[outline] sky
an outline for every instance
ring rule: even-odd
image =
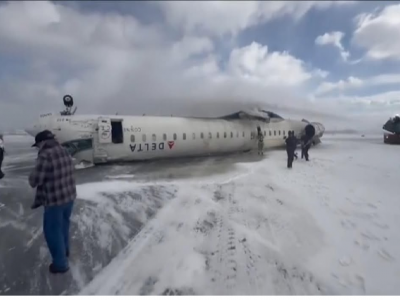
[[[72,95],[80,114],[107,114],[207,116],[219,116],[254,107],[272,110],[286,118],[303,118],[324,123],[328,129],[352,128],[366,130],[381,130],[383,123],[400,110],[400,1],[205,1],[187,2],[149,1],[143,2],[69,1],[63,2],[11,1],[0,3],[0,130],[25,127],[33,124],[40,114],[63,109],[62,98],[66,93]]]

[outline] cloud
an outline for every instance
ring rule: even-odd
[[[232,75],[246,79],[255,81],[265,85],[286,86],[294,86],[299,85],[310,79],[312,75],[304,69],[304,64],[301,60],[297,59],[285,52],[282,53],[278,52],[268,53],[268,47],[254,42],[253,43],[245,47],[237,49],[233,49],[230,55],[229,64],[229,70]]]
[[[220,115],[251,106],[300,109],[304,108],[308,100],[299,92],[306,88],[308,83],[326,76],[328,72],[318,69],[306,68],[304,62],[286,52],[270,51],[267,46],[254,42],[247,46],[231,49],[225,58],[217,51],[213,39],[195,31],[182,35],[172,35],[165,24],[156,22],[145,25],[132,16],[101,12],[82,12],[73,7],[51,2],[9,2],[0,6],[0,57],[18,57],[12,65],[3,65],[0,75],[0,126],[23,127],[34,121],[40,113],[61,110],[63,94],[72,94],[81,113],[157,114],[192,115]],[[275,11],[301,15],[308,8],[328,5],[315,4],[287,6],[276,2]],[[240,22],[225,27],[220,32],[244,27]],[[6,68],[18,69],[13,75]],[[227,18],[219,18],[222,23]],[[190,5],[200,5],[195,2]]]
[[[387,6],[375,13],[367,13],[361,14],[356,17],[357,26],[353,36],[352,43],[366,50],[366,57],[371,60],[400,60],[400,4]]]
[[[344,61],[347,61],[350,54],[349,52],[345,51],[341,41],[345,34],[343,32],[337,31],[333,31],[335,32],[326,33],[317,37],[315,41],[315,44],[320,46],[327,45],[332,45],[339,49],[340,53],[341,56]]]
[[[376,86],[390,85],[395,84],[400,84],[400,74],[384,74],[361,79],[356,77],[351,76],[346,80],[340,80],[337,82],[324,82],[319,85],[316,90],[314,94],[318,96],[328,94],[328,93],[339,92],[364,88],[368,88]]]
[[[155,3],[160,6],[164,13],[168,24],[186,33],[201,32],[214,36],[221,36],[225,34],[230,34],[234,35],[243,30],[253,26],[286,16],[296,20],[301,19],[310,9],[327,9],[333,6],[354,4],[357,1],[200,1],[188,2],[166,1],[159,1]]]

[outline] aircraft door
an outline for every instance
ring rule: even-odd
[[[98,138],[99,144],[107,144],[112,143],[112,130],[111,121],[109,118],[101,117],[98,120]]]

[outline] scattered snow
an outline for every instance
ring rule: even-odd
[[[84,169],[93,167],[95,165],[92,163],[88,163],[80,162],[79,164],[75,164],[74,166],[76,170]]]
[[[132,174],[120,174],[122,175],[117,175],[111,176],[111,175],[106,177],[106,178],[111,179],[128,179],[133,178],[136,176]]]
[[[397,231],[400,225],[400,207],[398,203],[398,148],[384,145],[381,139],[375,140],[354,136],[345,140],[327,136],[321,145],[310,150],[311,161],[295,160],[292,170],[286,169],[285,151],[267,151],[264,161],[236,164],[235,170],[223,175],[213,175],[203,179],[189,178],[170,181],[147,183],[115,181],[83,185],[78,188],[80,197],[93,201],[106,201],[99,195],[103,192],[113,193],[154,186],[174,187],[179,191],[142,229],[124,250],[82,290],[82,294],[310,294],[398,294],[400,290],[398,283],[400,271],[397,255],[400,251],[400,242]]]

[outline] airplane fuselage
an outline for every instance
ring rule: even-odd
[[[195,118],[152,116],[127,116],[113,115],[109,116],[91,115],[61,115],[47,114],[41,116],[38,124],[26,131],[33,135],[45,129],[51,130],[56,136],[57,140],[70,151],[71,155],[78,161],[86,161],[96,164],[121,161],[134,161],[164,158],[212,155],[234,152],[250,151],[258,147],[257,132],[258,125],[264,136],[264,148],[268,149],[285,146],[285,138],[290,129],[299,137],[308,123],[302,121],[288,120],[280,118],[271,118],[267,120],[251,119]],[[324,129],[320,123],[312,123],[316,130],[315,138],[319,140],[323,133]]]

